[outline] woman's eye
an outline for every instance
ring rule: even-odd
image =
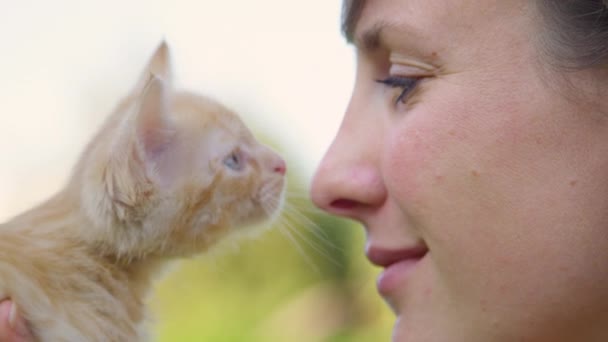
[[[239,171],[243,169],[243,163],[242,158],[239,153],[235,152],[231,152],[227,157],[225,157],[223,161],[224,165],[231,169],[235,171]]]
[[[408,95],[416,86],[420,80],[420,78],[391,76],[381,80],[377,80],[377,82],[385,85],[392,88],[399,88],[403,90],[401,92],[394,103],[396,104],[400,102],[405,103]]]

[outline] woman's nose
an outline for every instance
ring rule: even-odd
[[[386,197],[386,190],[379,170],[378,141],[371,138],[364,138],[370,136],[369,131],[361,132],[344,121],[335,139],[319,166],[314,177],[311,189],[311,197],[316,206],[330,213],[364,221],[367,212],[383,203]]]

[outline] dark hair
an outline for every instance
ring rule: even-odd
[[[578,70],[582,69],[608,67],[608,0],[535,0],[543,21],[543,31],[540,40],[543,48],[558,67]],[[352,42],[354,30],[366,0],[343,0],[342,31],[347,40]]]
[[[560,67],[571,69],[582,69],[608,67],[608,15],[607,0],[537,0],[539,11],[545,24],[542,39],[543,46],[548,54],[556,63]]]
[[[364,0],[343,0],[342,17],[342,22],[341,26],[342,32],[348,42],[352,42],[355,28],[365,2]]]

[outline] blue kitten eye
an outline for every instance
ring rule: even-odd
[[[243,163],[242,158],[239,153],[235,152],[231,152],[223,161],[224,165],[231,169],[235,171],[239,171],[243,169]]]

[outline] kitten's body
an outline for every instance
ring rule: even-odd
[[[225,235],[244,230],[244,226],[269,219],[279,209],[284,183],[285,164],[276,154],[257,142],[235,114],[208,98],[172,90],[168,50],[164,42],[157,50],[133,92],[122,101],[84,152],[67,186],[50,200],[0,226],[0,298],[11,297],[40,341],[138,341],[145,338],[142,327],[145,320],[144,300],[154,277],[168,258],[191,255],[205,251]]]
[[[144,317],[143,302],[153,274],[160,265],[152,260],[122,265],[104,257],[77,236],[77,228],[89,225],[74,209],[78,204],[71,201],[64,192],[41,206],[30,211],[0,227],[0,294],[11,297],[19,307],[19,311],[30,323],[39,339],[43,341],[136,341],[143,337],[139,330]]]

